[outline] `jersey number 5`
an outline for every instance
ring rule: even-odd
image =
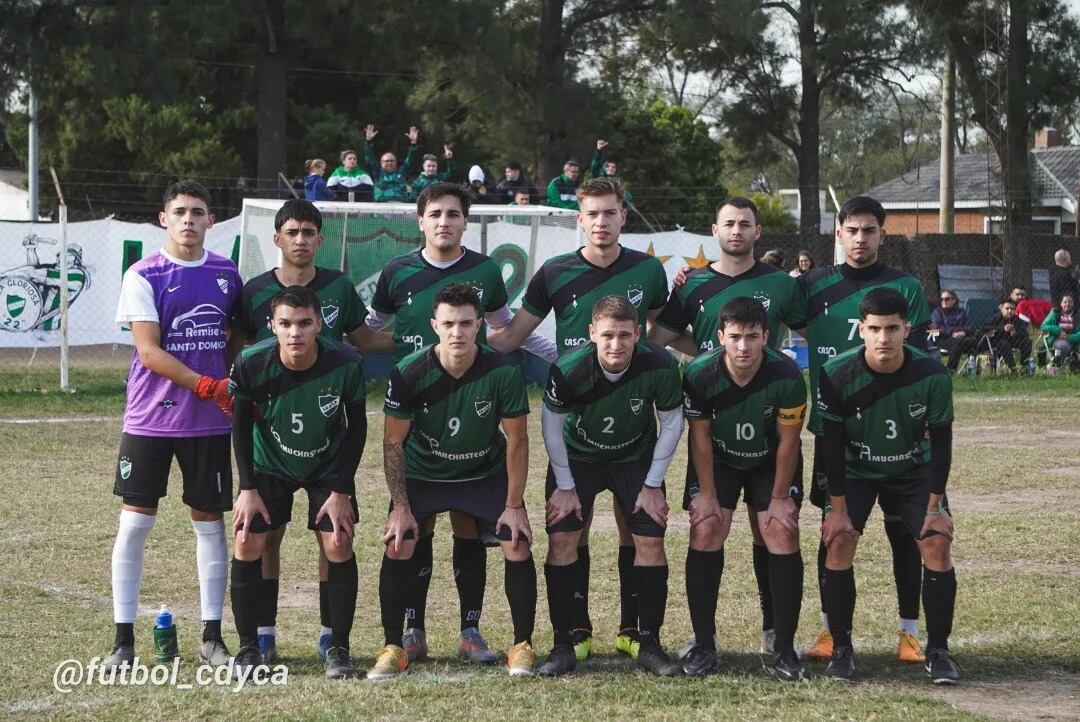
[[[292,428],[292,432],[295,434],[302,434],[304,427],[304,425],[301,412],[295,412],[291,414]]]

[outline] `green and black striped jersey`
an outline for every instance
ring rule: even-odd
[[[664,307],[668,292],[667,278],[660,260],[645,253],[623,247],[617,260],[606,268],[598,267],[586,260],[580,249],[554,257],[545,262],[532,278],[522,301],[522,308],[537,317],[544,318],[553,308],[556,315],[556,344],[560,357],[589,342],[588,330],[593,307],[602,297],[610,295],[626,296],[637,310],[640,323],[645,325],[649,311]]]
[[[449,283],[468,283],[480,293],[483,314],[498,310],[509,302],[500,267],[491,258],[463,247],[464,254],[456,263],[444,269],[433,265],[424,258],[420,249],[394,259],[382,270],[372,301],[372,308],[381,314],[396,316],[392,333],[395,343],[394,362],[424,347],[437,343],[438,338],[430,323],[433,316],[433,299]],[[482,344],[486,337],[482,326],[478,342]]]
[[[713,441],[714,458],[732,468],[743,470],[752,469],[773,460],[779,442],[778,425],[801,425],[805,417],[807,402],[806,385],[798,365],[785,355],[768,347],[764,349],[764,359],[758,371],[746,385],[740,386],[731,379],[724,358],[725,351],[722,347],[697,357],[687,366],[683,382],[684,400],[684,416],[689,420],[711,420],[710,434]]]
[[[396,418],[411,419],[412,425],[405,448],[406,477],[412,479],[453,482],[466,481],[505,472],[506,440],[500,428],[500,419],[526,415],[529,411],[524,379],[520,368],[503,355],[486,346],[479,346],[479,351],[473,364],[460,379],[453,378],[442,366],[432,346],[415,352],[398,362],[391,372],[384,405],[385,413]]]
[[[651,452],[657,437],[655,410],[663,411],[678,408],[681,402],[678,364],[669,352],[655,344],[643,341],[636,345],[629,366],[616,381],[609,381],[600,365],[595,344],[591,343],[559,358],[551,367],[545,397],[545,405],[556,413],[568,415],[563,431],[569,458],[592,462],[620,462],[638,459]]]
[[[749,269],[736,277],[721,274],[708,265],[690,272],[683,286],[673,288],[670,296],[656,323],[672,332],[681,334],[688,326],[692,326],[694,339],[701,353],[718,348],[719,311],[727,301],[737,297],[752,297],[764,304],[769,320],[769,345],[777,349],[782,342],[780,328],[782,323],[796,327],[787,321],[795,301],[795,279],[775,266],[758,261]]]
[[[953,407],[951,379],[945,367],[926,353],[909,345],[904,345],[904,362],[896,372],[886,374],[874,372],[865,362],[865,347],[850,350],[826,362],[823,367],[819,384],[820,395],[816,403],[821,418],[844,424],[846,442],[846,475],[848,479],[889,480],[919,477],[927,473],[931,454],[927,428],[952,423]]]
[[[817,399],[817,386],[822,366],[830,358],[863,344],[858,332],[859,306],[866,293],[878,287],[894,288],[907,299],[909,306],[909,321],[912,327],[907,342],[918,348],[925,349],[930,315],[920,281],[905,272],[876,263],[866,268],[858,269],[842,264],[814,269],[797,279],[798,292],[797,303],[788,324],[791,328],[804,328],[808,346],[811,398]],[[816,435],[823,434],[816,404],[811,410],[808,428]]]
[[[279,344],[275,338],[267,339],[243,350],[233,365],[230,386],[237,405],[251,405],[254,419],[254,472],[290,479],[303,484],[337,478],[348,424],[353,422],[347,417],[346,408],[352,406],[362,414],[365,400],[362,359],[355,348],[318,336],[318,357],[313,367],[302,371],[289,370],[281,361]]]
[[[305,287],[319,295],[323,325],[320,336],[340,342],[344,335],[360,327],[367,315],[367,310],[352,284],[344,274],[336,270],[316,267],[316,275]],[[247,342],[260,341],[274,336],[270,326],[271,315],[270,302],[273,296],[284,288],[274,269],[250,279],[242,286],[238,317],[241,329]]]

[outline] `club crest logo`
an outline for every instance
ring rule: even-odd
[[[119,469],[121,478],[125,480],[129,479],[132,471],[132,463],[128,457],[122,457],[119,462]]]
[[[627,291],[627,297],[630,302],[635,308],[639,307],[642,302],[644,295],[644,289],[639,285],[634,285],[629,287]]]
[[[477,293],[479,300],[483,302],[484,290],[482,284],[477,283],[470,284]]]
[[[221,272],[216,275],[216,282],[219,289],[223,294],[228,294],[229,290],[229,280],[227,276]]]
[[[474,408],[478,417],[483,418],[489,414],[492,408],[493,402],[489,399],[479,399],[474,401]]]
[[[926,409],[925,404],[917,403],[912,403],[908,405],[909,413],[913,419],[921,419],[925,415]]]
[[[340,310],[338,306],[328,304],[321,307],[322,316],[325,323],[328,327],[333,328],[340,314]]]
[[[630,408],[634,414],[640,414],[640,413],[644,406],[644,399],[640,398],[630,398]]]
[[[318,402],[321,413],[328,418],[340,407],[340,397],[336,395],[328,394],[318,396]]]
[[[0,271],[0,331],[22,332],[60,330],[60,297],[61,283],[59,267],[61,251],[57,250],[52,261],[42,261],[37,248],[42,245],[57,246],[58,241],[29,234],[22,241],[26,256],[26,264]],[[90,285],[90,275],[83,263],[81,246],[71,244],[66,248],[67,280],[69,304],[74,304],[76,300]]]
[[[764,407],[763,417],[768,418],[772,416],[774,412],[774,406],[768,405]]]
[[[761,303],[766,311],[769,309],[771,301],[769,297],[763,292],[759,291],[754,293],[753,298]]]

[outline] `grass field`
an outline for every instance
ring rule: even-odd
[[[450,572],[449,524],[440,521],[427,625],[435,659],[395,683],[326,682],[313,650],[317,624],[316,548],[310,533],[294,524],[284,547],[279,642],[290,675],[284,687],[253,689],[78,686],[66,695],[53,691],[52,674],[59,661],[107,654],[112,638],[109,562],[120,502],[110,494],[123,404],[122,371],[112,368],[75,370],[72,395],[55,393],[55,372],[5,366],[0,374],[0,454],[6,479],[0,490],[0,638],[0,716],[23,718],[239,718],[244,715],[289,718],[437,719],[688,719],[1080,719],[1080,378],[1003,378],[957,380],[955,449],[950,498],[958,529],[954,552],[960,580],[953,648],[965,676],[961,687],[935,690],[919,668],[902,666],[895,658],[896,612],[887,545],[877,516],[870,522],[856,562],[859,592],[855,623],[859,682],[845,687],[821,678],[822,665],[810,664],[811,680],[787,686],[767,678],[756,651],[760,624],[745,515],[738,513],[728,548],[718,615],[723,674],[704,680],[660,680],[640,674],[613,652],[617,616],[616,537],[608,500],[599,501],[592,543],[592,610],[600,655],[565,680],[509,680],[501,669],[476,669],[454,661],[458,603]],[[137,632],[137,653],[149,660],[154,609],[165,601],[177,614],[182,654],[181,681],[193,679],[199,627],[193,533],[176,494],[165,500],[148,547]],[[356,482],[362,517],[355,544],[362,577],[352,649],[360,668],[368,667],[381,642],[377,594],[379,535],[387,503],[378,448],[382,429],[377,393],[373,387],[368,449]],[[679,647],[690,633],[683,583],[687,522],[682,512],[674,515],[667,542],[672,578],[664,636],[668,647]],[[502,650],[511,642],[500,554],[491,552],[483,631]],[[541,529],[543,467],[538,414],[532,414],[529,504],[534,529]],[[808,570],[799,640],[807,644],[818,629],[818,605],[812,570]],[[552,643],[541,572],[535,648],[542,656]],[[803,513],[803,556],[812,565],[816,546],[816,517],[808,507]],[[680,492],[686,452],[680,452],[669,475],[671,490]],[[226,610],[226,640],[236,650],[231,615]],[[535,557],[541,563],[546,539],[540,530]]]

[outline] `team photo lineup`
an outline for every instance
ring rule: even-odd
[[[727,541],[741,499],[751,531],[753,570],[761,613],[760,651],[765,671],[781,681],[856,679],[854,558],[864,531],[887,536],[898,614],[895,660],[920,665],[932,684],[953,686],[962,676],[949,651],[958,584],[950,553],[954,527],[946,495],[952,456],[953,382],[929,333],[931,315],[919,280],[878,260],[886,234],[885,210],[873,197],[855,196],[838,208],[835,235],[846,260],[793,275],[754,257],[761,226],[754,202],[735,196],[719,201],[711,229],[721,257],[710,265],[680,271],[670,288],[659,258],[619,245],[627,213],[619,180],[597,176],[574,190],[583,245],[536,268],[517,312],[510,311],[501,268],[493,259],[462,245],[472,198],[458,185],[433,181],[417,193],[416,214],[424,245],[383,267],[369,309],[342,272],[315,266],[323,215],[308,199],[285,200],[273,221],[280,266],[243,282],[234,262],[203,247],[214,218],[209,191],[193,180],[169,186],[160,215],[166,246],[125,271],[116,316],[134,342],[113,492],[122,502],[110,563],[115,639],[105,666],[133,665],[141,579],[154,574],[145,549],[167,489],[188,507],[195,538],[203,665],[248,670],[275,664],[282,541],[302,489],[318,553],[318,655],[329,679],[392,680],[429,660],[426,614],[439,515],[448,516],[460,620],[457,655],[468,664],[502,665],[511,677],[560,677],[588,667],[595,635],[615,628],[615,649],[644,672],[661,677],[722,675],[723,632],[715,626]],[[356,478],[364,454],[381,458],[387,493],[382,540],[380,573],[366,588],[377,591],[383,646],[354,655],[375,658],[369,670],[357,667],[350,643],[360,586],[354,539],[359,517]],[[619,620],[590,616],[590,532],[596,508],[609,500],[616,525]],[[488,548],[501,549],[510,633],[482,632]],[[380,412],[368,407],[363,354],[394,355]],[[689,521],[684,580],[669,575],[668,522],[685,513]],[[797,643],[807,561],[820,596],[805,601],[821,613],[809,645]],[[540,408],[531,408],[521,354],[549,362]],[[553,642],[550,650],[533,650],[541,563]],[[661,637],[670,595],[687,613],[693,633],[689,640]],[[807,339],[809,376],[780,347],[787,328]],[[163,664],[178,656],[176,637],[155,629],[155,651]],[[525,486],[544,483],[544,508],[525,508]],[[685,443],[686,479],[670,479],[669,465]],[[815,559],[803,560],[799,536],[821,537]],[[212,320],[186,335],[173,332],[199,312]],[[548,459],[545,480],[529,477],[530,456]],[[366,438],[371,413],[382,414],[382,440]],[[539,410],[542,440],[529,435],[526,416]],[[554,311],[555,339],[536,332]],[[228,607],[237,636],[221,622]]]

